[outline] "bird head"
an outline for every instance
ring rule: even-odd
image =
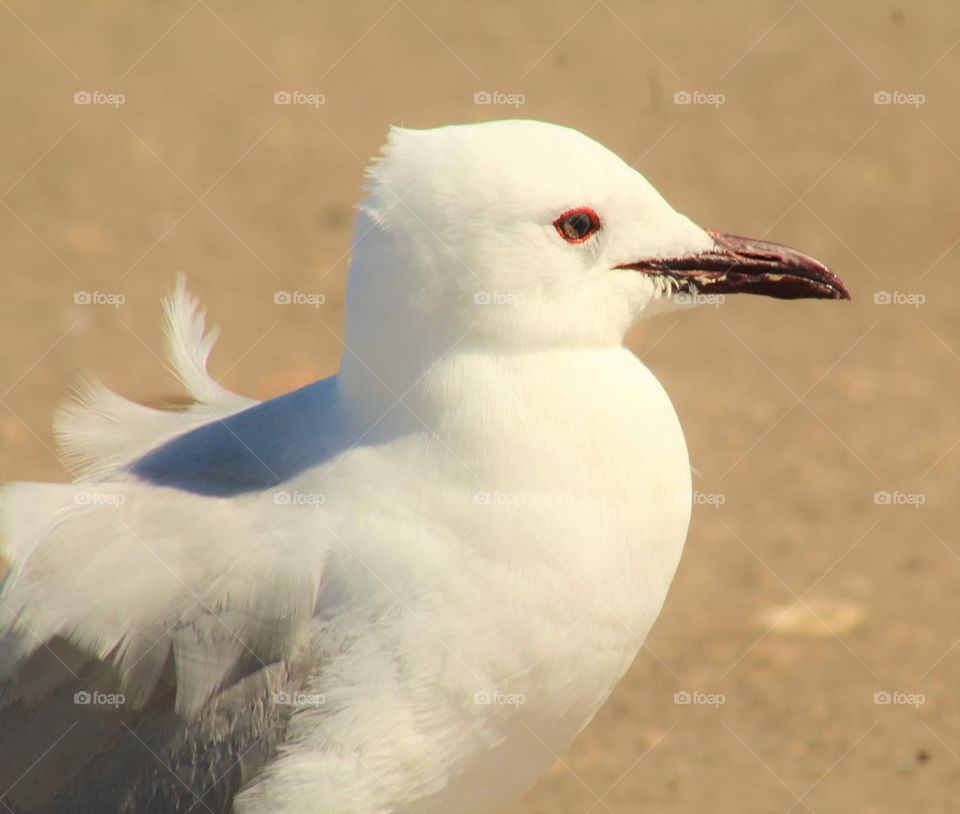
[[[535,121],[509,120],[424,130],[393,128],[381,157],[368,169],[368,192],[357,221],[347,303],[347,341],[387,343],[403,352],[418,353],[426,340],[438,352],[451,342],[515,349],[619,344],[628,328],[640,317],[695,305],[706,294],[752,293],[781,298],[850,298],[843,283],[822,264],[804,254],[776,244],[704,230],[672,208],[641,174],[607,149],[574,129]]]

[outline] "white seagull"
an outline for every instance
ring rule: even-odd
[[[843,282],[812,258],[782,246],[703,230],[671,208],[643,177],[608,150],[577,131],[546,123],[514,120],[423,130],[395,129],[371,169],[357,219],[347,298],[341,373],[261,404],[223,389],[205,371],[215,334],[205,334],[204,313],[179,282],[167,306],[168,358],[196,404],[180,412],[148,409],[92,384],[62,410],[55,426],[63,451],[83,467],[73,484],[11,483],[2,491],[2,551],[9,565],[0,596],[0,803],[15,814],[222,812],[296,814],[487,814],[512,802],[539,778],[594,716],[633,660],[664,602],[688,529],[691,483],[685,440],[670,400],[652,373],[621,345],[626,330],[641,317],[696,304],[700,295],[748,292],[783,298],[848,299]]]

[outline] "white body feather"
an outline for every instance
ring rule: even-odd
[[[657,292],[652,283],[582,271],[600,287],[593,301],[564,282],[546,288],[540,271],[516,275],[515,286],[531,303],[530,343],[509,342],[511,311],[482,312],[475,339],[462,340],[458,307],[479,287],[504,286],[504,257],[462,253],[479,277],[443,294],[451,266],[444,248],[410,250],[390,221],[405,205],[431,217],[412,195],[390,216],[391,196],[421,181],[396,174],[421,135],[403,136],[380,175],[360,224],[381,223],[383,239],[358,246],[351,272],[346,354],[341,375],[262,405],[227,392],[205,373],[213,336],[204,337],[203,314],[179,282],[168,307],[168,350],[174,370],[198,404],[180,413],[144,408],[93,385],[58,417],[58,437],[85,477],[73,485],[11,484],[2,493],[3,546],[11,565],[0,604],[0,670],[14,671],[28,654],[55,635],[65,635],[96,656],[116,660],[133,704],[148,696],[171,649],[177,668],[177,710],[189,720],[227,682],[237,661],[253,651],[266,662],[308,649],[316,660],[306,689],[319,700],[296,711],[280,754],[236,801],[239,814],[366,814],[494,811],[530,786],[594,715],[633,659],[661,607],[682,549],[689,518],[689,469],[683,436],[672,406],[652,374],[619,344],[623,331]],[[643,230],[591,249],[590,262],[609,269],[621,252],[667,252],[683,241],[695,249],[706,238],[605,155],[583,177],[632,184],[659,236],[643,244]],[[232,434],[276,479],[275,484],[237,451],[223,452]],[[387,260],[407,268],[412,280],[382,277]],[[201,489],[190,479],[196,468],[220,492]],[[559,128],[559,151],[573,138]],[[431,349],[427,328],[443,340]]]

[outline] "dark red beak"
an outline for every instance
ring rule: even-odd
[[[640,261],[617,267],[673,278],[679,291],[717,294],[750,293],[784,299],[813,298],[849,300],[850,295],[842,280],[814,258],[783,245],[707,230],[715,242],[714,249],[696,255]]]

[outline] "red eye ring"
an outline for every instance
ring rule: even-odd
[[[601,222],[595,211],[588,207],[579,207],[569,210],[560,215],[553,223],[558,234],[566,241],[570,243],[582,243],[588,239],[601,228]]]

